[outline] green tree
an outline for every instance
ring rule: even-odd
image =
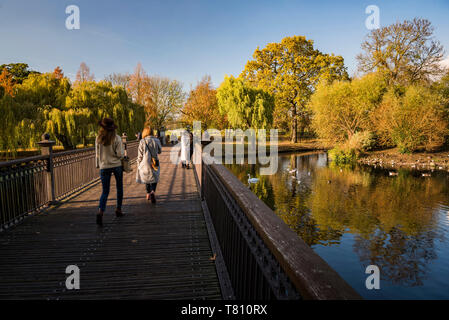
[[[30,74],[39,74],[39,72],[31,70],[29,68],[28,64],[24,63],[9,63],[11,64],[6,64],[0,65],[0,74],[5,68],[12,76],[13,81],[17,84],[21,84]]]
[[[7,155],[13,155],[17,147],[16,123],[16,119],[14,113],[15,103],[13,99],[10,95],[5,95],[2,97],[0,97],[0,148],[1,151],[6,151]]]
[[[292,142],[298,142],[298,128],[301,137],[309,124],[311,114],[307,104],[316,87],[321,80],[332,81],[336,79],[348,79],[343,57],[325,54],[314,48],[312,40],[308,40],[302,36],[285,37],[280,43],[270,43],[261,51],[258,47],[253,55],[254,60],[248,62],[240,76],[251,84],[268,92],[275,97],[276,108],[275,115],[279,118],[274,121],[280,123],[285,123],[288,115]]]
[[[351,140],[356,133],[366,130],[371,130],[370,115],[380,103],[383,95],[386,91],[386,84],[383,80],[382,76],[378,74],[370,74],[361,78],[350,81],[336,81],[331,84],[324,82],[320,84],[311,99],[309,106],[313,113],[313,119],[312,123],[315,130],[320,137],[335,142],[342,142],[347,140]]]
[[[125,132],[130,136],[141,130],[144,124],[144,111],[142,106],[132,102],[128,96],[125,89],[119,86],[113,86],[109,81],[85,81],[74,87],[66,99],[66,107],[63,109],[47,110],[47,123],[53,132],[57,133],[61,138],[68,137],[71,142],[72,146],[78,143],[86,144],[87,139],[95,136],[98,127],[97,122],[104,117],[112,117],[118,126],[119,132]],[[61,126],[55,126],[54,123],[58,123],[65,118],[65,125]]]
[[[35,147],[35,143],[40,140],[40,137],[45,130],[45,121],[43,111],[46,108],[54,108],[63,109],[65,106],[65,100],[71,89],[70,81],[66,78],[60,78],[54,73],[45,73],[43,74],[31,74],[24,80],[22,84],[15,86],[15,95],[14,99],[15,105],[14,111],[16,122],[17,137],[15,138],[20,146],[25,147]]]
[[[234,78],[233,76],[228,77],[226,76],[223,82],[217,90],[217,97],[220,113],[227,116],[228,121],[231,126],[245,130],[249,128],[259,129],[271,127],[272,122],[272,117],[274,106],[274,100],[273,96],[263,90],[246,85],[243,80]]]

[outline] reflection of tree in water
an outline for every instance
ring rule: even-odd
[[[418,286],[422,284],[428,270],[428,263],[437,258],[434,242],[437,238],[442,238],[437,229],[438,221],[435,208],[445,199],[446,184],[445,180],[415,178],[405,171],[400,173],[398,177],[390,178],[386,172],[372,172],[368,174],[365,170],[353,169],[325,168],[318,173],[313,185],[314,195],[310,198],[309,205],[320,228],[327,228],[345,230],[355,235],[354,250],[364,264],[371,264],[379,266],[382,278],[396,284],[411,286]]]
[[[310,246],[318,245],[327,246],[339,244],[343,235],[347,233],[354,234],[355,241],[354,248],[362,263],[378,265],[381,270],[382,278],[396,284],[415,286],[421,285],[428,271],[428,265],[436,256],[434,241],[444,236],[438,232],[438,221],[435,208],[441,203],[447,203],[448,187],[447,177],[427,179],[413,177],[408,171],[403,171],[393,178],[388,176],[388,172],[356,167],[324,167],[317,154],[297,157],[291,156],[280,158],[278,174],[270,176],[259,176],[257,166],[238,166],[231,169],[242,182],[247,181],[247,172],[262,179],[250,189],[261,199]],[[302,180],[300,185],[287,170],[298,169],[296,178]]]
[[[432,231],[424,232],[417,235],[409,235],[397,228],[393,228],[388,233],[382,230],[379,230],[367,239],[356,235],[354,246],[354,250],[359,256],[362,263],[368,265],[377,265],[380,270],[381,279],[389,280],[394,284],[399,284],[409,286],[418,286],[422,285],[428,271],[428,265],[430,261],[438,258],[435,252],[434,241],[435,236]]]

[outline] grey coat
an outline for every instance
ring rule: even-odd
[[[151,165],[151,158],[158,160],[158,154],[162,152],[160,140],[155,137],[148,136],[141,140],[140,141],[138,149],[137,165],[136,182],[143,184],[157,183],[159,181],[160,171],[160,167],[158,167],[156,171]]]

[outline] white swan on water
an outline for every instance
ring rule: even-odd
[[[251,178],[251,176],[252,175],[248,174],[248,182],[249,184],[254,183],[256,183],[260,180],[257,178]]]

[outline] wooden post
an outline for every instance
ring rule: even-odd
[[[40,147],[42,155],[48,155],[48,160],[46,173],[47,189],[47,193],[49,200],[50,198],[49,205],[57,203],[55,196],[55,190],[53,160],[53,151],[52,149],[56,142],[51,140],[49,140],[51,136],[47,133],[42,134],[42,141],[38,142],[38,144]]]

